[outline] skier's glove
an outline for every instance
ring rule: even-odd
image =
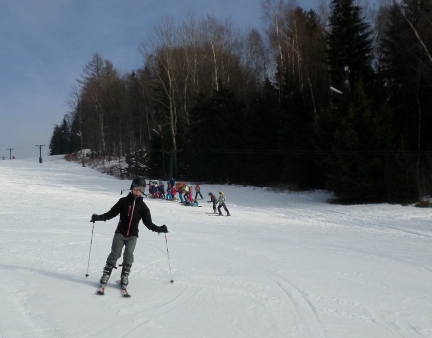
[[[94,214],[93,214],[91,218],[91,221],[89,222],[102,221],[103,219],[100,215]]]
[[[159,233],[168,233],[168,229],[167,229],[166,225],[162,225],[162,227],[161,225],[157,231]]]

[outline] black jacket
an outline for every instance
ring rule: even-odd
[[[123,234],[125,236],[138,236],[139,231],[138,226],[141,219],[145,226],[150,230],[156,232],[161,228],[152,222],[150,210],[144,202],[142,197],[140,197],[135,199],[134,194],[130,193],[125,197],[121,198],[111,209],[110,211],[101,215],[104,221],[111,219],[120,214],[120,219],[117,228],[115,232]]]
[[[210,195],[211,200],[207,202],[211,202],[215,204],[216,202],[217,204],[217,199],[215,195],[211,194]]]

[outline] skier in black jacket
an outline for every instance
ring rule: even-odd
[[[128,284],[128,278],[134,259],[133,255],[137,240],[139,231],[138,226],[141,219],[144,224],[149,230],[160,233],[169,233],[166,225],[159,226],[155,225],[152,221],[150,210],[144,202],[141,195],[144,191],[145,187],[145,180],[139,177],[134,179],[131,185],[131,191],[127,196],[122,198],[106,213],[99,215],[93,213],[91,222],[109,220],[120,214],[120,219],[113,238],[111,252],[107,258],[106,264],[100,282],[103,289],[110,277],[113,268],[116,267],[117,260],[121,257],[121,253],[124,247],[123,259],[121,277],[121,285],[124,290]]]
[[[215,214],[217,213],[216,208],[218,201],[218,200],[215,195],[210,192],[208,195],[210,196],[211,200],[206,202],[211,203],[213,203],[213,209]]]

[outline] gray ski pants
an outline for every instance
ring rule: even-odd
[[[123,255],[123,265],[132,266],[134,259],[134,255],[133,255],[137,240],[136,236],[127,237],[119,233],[115,233],[112,243],[111,252],[108,256],[106,263],[116,267],[117,260],[121,257],[121,253],[124,245],[125,248]]]

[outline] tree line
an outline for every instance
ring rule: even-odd
[[[332,0],[329,6],[322,4],[316,10],[307,11],[287,0],[262,0],[264,29],[240,30],[231,19],[220,19],[210,15],[199,17],[192,15],[179,24],[169,17],[162,18],[139,48],[143,58],[143,67],[129,72],[121,72],[109,61],[96,52],[85,66],[68,98],[70,113],[65,116],[60,126],[55,126],[50,145],[52,155],[89,148],[98,156],[127,157],[129,174],[165,178],[171,175],[177,179],[259,185],[289,185],[298,189],[329,189],[339,202],[379,202],[410,203],[430,194],[432,187],[432,0],[404,0],[380,5],[375,14],[354,0]]]

